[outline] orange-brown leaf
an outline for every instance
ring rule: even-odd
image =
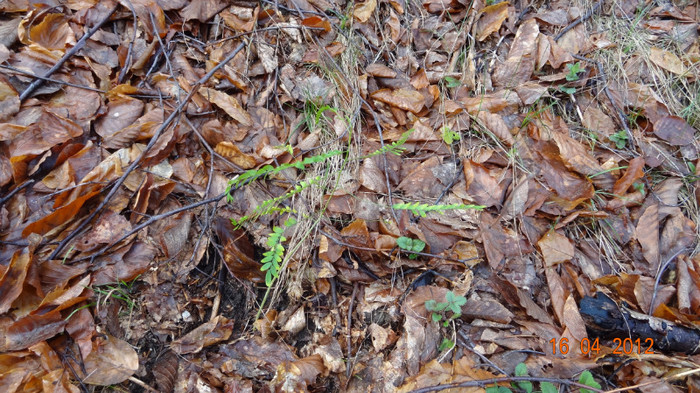
[[[399,89],[395,90],[387,89],[380,89],[371,94],[372,98],[374,99],[413,113],[416,114],[422,111],[425,105],[425,97],[418,91],[410,89]]]

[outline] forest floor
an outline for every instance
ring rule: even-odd
[[[700,168],[700,74],[699,7],[697,1],[607,0],[450,0],[337,2],[333,0],[170,0],[45,1],[9,0],[0,2],[0,392],[427,392],[448,389],[455,392],[679,392],[700,390]]]

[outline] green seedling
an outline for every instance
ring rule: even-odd
[[[453,291],[448,291],[445,296],[446,302],[438,302],[432,299],[425,302],[425,309],[432,312],[431,317],[434,322],[442,322],[443,327],[447,327],[451,321],[461,316],[461,307],[466,304],[466,298],[463,296],[456,296]]]
[[[581,67],[581,62],[576,62],[578,63],[571,64],[567,64],[566,66],[569,72],[566,76],[566,80],[569,81],[576,81],[580,78],[578,74],[584,71]]]
[[[440,352],[445,351],[444,350],[453,348],[455,345],[455,343],[451,340],[447,338],[443,338],[443,339],[438,349],[439,351]]]
[[[449,88],[454,88],[458,87],[462,85],[462,82],[458,79],[449,76],[445,76],[444,78],[445,86]]]
[[[576,89],[577,88],[573,87],[560,86],[560,90],[567,94],[571,95],[575,93]]]
[[[442,132],[442,137],[445,143],[449,145],[458,140],[461,138],[459,133],[453,131],[448,127],[443,127]]]
[[[397,245],[402,249],[411,252],[422,252],[426,245],[426,243],[418,239],[414,239],[402,236],[402,237],[397,238]],[[418,255],[416,254],[410,254],[408,259],[416,259]]]
[[[621,130],[616,133],[611,135],[609,138],[612,142],[614,142],[617,148],[619,149],[623,149],[627,146],[628,137],[627,133],[623,130]]]

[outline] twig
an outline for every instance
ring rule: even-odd
[[[653,293],[649,307],[648,315],[652,316],[654,309],[654,302],[655,302],[658,290],[658,286],[661,278],[664,272],[673,260],[686,250],[686,248],[682,248],[674,253],[671,257],[669,257],[666,261],[661,267],[659,271],[657,272],[654,286]]]
[[[20,74],[43,80],[45,81],[73,87],[103,94],[107,92],[106,91],[91,87],[82,85],[75,84],[55,79],[37,75],[31,72],[26,71],[10,66],[4,65],[0,65],[0,68],[6,69],[14,72]]]
[[[150,392],[158,393],[158,390],[155,389],[135,377],[131,376],[128,379],[128,380],[138,385],[146,390]]]
[[[57,247],[51,254],[48,259],[54,259],[67,244],[80,233],[91,220],[108,204],[110,199],[114,196],[131,172],[137,167],[148,152],[155,144],[161,134],[180,114],[180,113],[198,90],[200,86],[207,82],[214,74],[234,57],[247,45],[243,41],[222,61],[214,67],[194,84],[188,94],[179,104],[171,114],[155,132],[153,136],[138,158],[125,170],[123,174],[117,181],[100,205],[73,231],[66,238],[61,241]],[[202,201],[201,204],[217,201],[224,197],[225,193],[206,201]],[[152,223],[150,218],[147,222]]]
[[[341,325],[340,316],[338,310],[337,286],[335,277],[329,278],[331,289],[331,295],[333,307],[330,313],[333,313],[336,324],[335,330],[337,331],[333,335],[334,337],[340,329]],[[315,249],[315,256],[319,252]],[[314,257],[317,259],[317,256]]]
[[[597,70],[600,77],[603,81],[603,90],[606,96],[611,103],[615,111],[622,126],[626,132],[630,146],[633,151],[635,147],[632,131],[629,128],[624,113],[621,108],[618,107],[609,90],[607,84],[607,78],[605,72],[601,63],[597,61],[575,54],[571,54],[574,58],[591,63],[596,65]]]
[[[700,373],[700,368],[697,368],[690,370],[651,381],[646,382],[631,386],[609,390],[603,393],[617,393],[631,390],[650,385],[674,379],[677,379],[695,374]]]
[[[593,13],[597,11],[598,7],[599,9],[603,2],[604,1],[600,0],[585,14],[578,18],[563,29],[554,37],[554,40],[557,41],[567,32],[583,22],[591,17]]]
[[[105,17],[86,33],[81,38],[71,49],[67,51],[61,59],[40,78],[33,81],[21,94],[19,98],[22,101],[29,97],[33,92],[45,82],[45,78],[47,78],[59,69],[60,69],[65,62],[79,51],[85,44],[88,39],[107,21],[118,8],[118,3]]]
[[[149,217],[149,219],[138,225],[125,234],[116,241],[104,247],[99,251],[93,255],[77,261],[94,258],[99,255],[102,254],[119,243],[140,230],[162,219],[203,205],[219,201],[225,197],[226,193],[223,193],[217,196],[197,202],[157,215]]]
[[[588,390],[597,393],[607,393],[600,389],[594,388],[584,384],[569,380],[556,378],[532,377],[524,376],[522,377],[503,377],[469,381],[458,383],[452,383],[412,390],[411,393],[424,393],[433,392],[463,387],[485,387],[486,385],[502,383],[519,382],[546,382],[567,385]]]
[[[124,79],[129,68],[131,68],[131,64],[133,55],[133,46],[136,39],[137,33],[137,29],[138,25],[137,16],[133,5],[130,0],[125,0],[126,3],[132,14],[133,20],[133,31],[132,38],[130,42],[127,50],[127,54],[124,63],[124,65],[120,71],[118,79],[118,83],[123,83]]]
[[[484,363],[502,374],[507,376],[509,374],[499,367],[489,359],[475,349],[473,344],[470,338],[461,330],[459,329],[458,334],[461,338],[463,342],[464,347],[479,357]]]
[[[29,186],[35,182],[35,180],[31,179],[29,179],[21,185],[8,193],[7,195],[1,198],[0,199],[0,206],[1,206],[10,199],[18,192],[23,189]]]
[[[352,329],[352,314],[354,306],[354,303],[358,286],[357,281],[353,285],[353,289],[350,300],[347,319],[348,320],[346,336],[347,348],[347,358],[348,360],[346,364],[346,375],[348,382],[350,379],[350,375],[353,367],[352,362],[349,361],[352,356],[352,335],[351,337]]]

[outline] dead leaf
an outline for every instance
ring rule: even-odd
[[[537,244],[543,256],[546,266],[553,266],[557,264],[571,260],[574,256],[574,247],[567,237],[555,231],[550,231],[539,240]]]
[[[696,130],[688,124],[685,120],[677,116],[665,116],[654,123],[654,134],[672,145],[679,146],[687,145],[694,142]]]
[[[539,28],[535,19],[528,19],[519,27],[505,62],[497,67],[492,78],[495,86],[510,86],[515,87],[529,80],[535,68],[535,62],[536,44],[539,33]]]
[[[228,319],[220,315],[199,326],[184,336],[174,341],[171,345],[171,349],[176,353],[180,355],[199,352],[202,348],[227,340],[232,333],[234,321]]]
[[[463,168],[468,193],[479,205],[483,205],[488,207],[493,206],[500,206],[503,201],[505,190],[505,184],[499,182],[486,167],[470,160],[465,160]]]
[[[189,4],[182,9],[180,14],[185,21],[193,19],[199,20],[201,22],[207,22],[218,13],[229,5],[227,2],[218,0],[202,0],[204,1],[189,2]]]
[[[15,89],[3,75],[0,75],[0,121],[6,121],[16,114],[20,108],[20,102],[18,93]]]
[[[659,207],[658,203],[654,203],[647,207],[637,223],[636,230],[636,238],[642,248],[644,257],[649,265],[647,271],[655,273],[660,262],[659,259]]]
[[[622,177],[615,182],[613,189],[613,194],[620,196],[624,196],[627,192],[630,186],[636,181],[644,176],[644,172],[643,170],[645,161],[643,157],[636,157],[630,161],[628,167],[626,171]]]
[[[200,90],[200,94],[212,103],[222,109],[235,120],[246,126],[252,126],[253,122],[249,114],[241,106],[238,100],[234,97],[215,89],[203,87]]]
[[[314,383],[318,375],[325,371],[324,363],[320,355],[316,354],[291,362],[283,362],[277,368],[275,376],[270,384],[275,387],[275,391],[282,392],[291,393],[295,392],[308,391],[308,386]]]
[[[366,0],[362,3],[356,4],[353,12],[353,16],[361,23],[367,22],[374,12],[376,8],[377,4],[377,0]]]
[[[483,41],[491,34],[498,31],[505,20],[508,16],[508,12],[509,2],[505,1],[499,3],[490,5],[482,9],[476,25],[476,35],[478,41]]]
[[[10,308],[12,304],[22,292],[28,268],[32,260],[31,256],[32,252],[28,248],[14,253],[9,263],[9,265],[0,278],[0,314],[7,312]]]
[[[683,75],[692,76],[687,74],[687,69],[680,58],[675,54],[669,51],[652,46],[649,53],[649,59],[656,65],[666,70],[678,75]]]
[[[103,340],[98,342],[97,346],[84,361],[84,367],[86,374],[83,379],[85,383],[104,386],[118,384],[124,381],[134,374],[139,366],[138,353],[125,341],[121,340],[109,335],[103,335]]]
[[[416,114],[422,111],[425,105],[425,97],[419,92],[415,90],[405,89],[399,89],[395,90],[387,89],[379,89],[370,95],[374,99],[413,113]]]
[[[240,151],[236,145],[230,142],[225,141],[218,143],[214,149],[214,151],[224,157],[228,158],[229,160],[243,169],[250,169],[256,166],[257,162],[256,162],[255,158]]]
[[[478,114],[478,118],[482,123],[486,129],[494,134],[498,138],[507,146],[513,146],[514,140],[507,126],[500,115],[484,111],[480,111]]]
[[[29,35],[29,39],[33,42],[38,44],[48,49],[65,49],[67,45],[76,43],[74,34],[68,24],[68,19],[64,14],[58,13],[53,13],[47,15],[39,24],[32,26]]]

